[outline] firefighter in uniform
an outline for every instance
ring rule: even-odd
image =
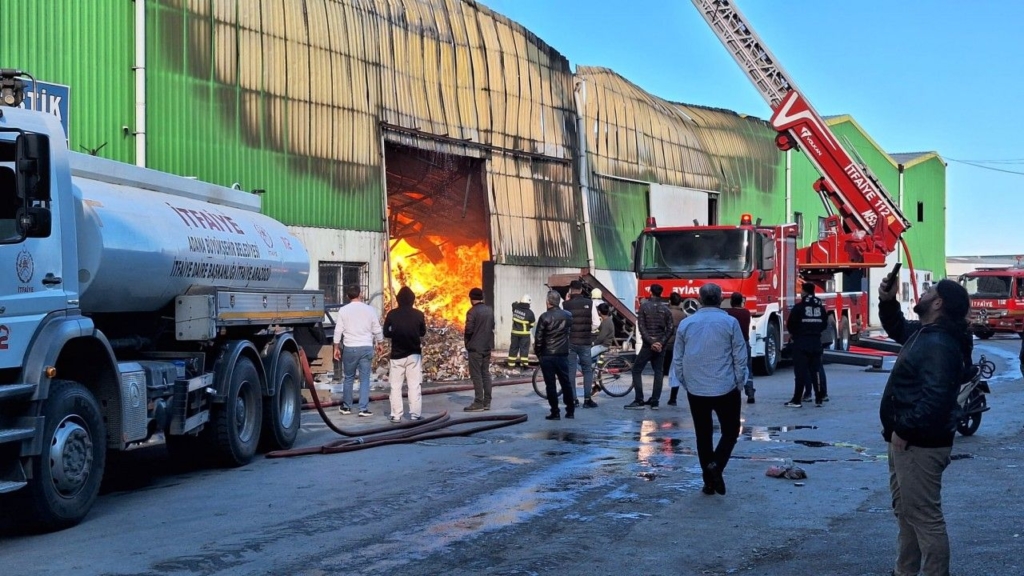
[[[821,367],[822,355],[821,335],[826,327],[826,313],[822,301],[816,297],[814,284],[804,283],[802,287],[802,300],[794,305],[787,320],[786,326],[791,336],[795,384],[793,397],[785,406],[792,407],[802,407],[803,390],[813,384],[816,406],[822,406],[823,398],[817,376]]]
[[[530,332],[535,323],[535,316],[530,307],[532,300],[529,294],[525,294],[519,301],[512,303],[512,317],[511,344],[507,360],[507,367],[512,368],[518,366],[522,368],[527,368],[529,364],[530,338]]]

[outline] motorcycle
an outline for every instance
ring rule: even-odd
[[[994,374],[995,368],[994,362],[987,360],[983,354],[977,363],[971,367],[971,376],[965,383],[961,385],[957,400],[960,407],[960,412],[956,430],[963,436],[973,435],[979,429],[982,418],[982,413],[988,411],[986,395],[991,393],[987,380]]]

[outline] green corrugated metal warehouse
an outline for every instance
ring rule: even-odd
[[[484,285],[499,314],[498,340],[508,332],[503,304],[542,290],[549,274],[590,266],[628,303],[635,295],[628,250],[647,215],[670,203],[684,222],[729,223],[750,212],[768,223],[803,218],[804,242],[814,239],[816,219],[826,213],[810,185],[818,177],[801,153],[777,151],[767,122],[721,109],[664,101],[605,68],[580,66],[574,74],[567,60],[525,28],[478,3],[465,0],[203,0],[50,0],[4,0],[0,5],[0,66],[26,70],[42,81],[67,86],[69,142],[74,149],[248,190],[263,189],[264,211],[294,228],[320,269],[310,275],[336,301],[340,284],[363,283],[376,303],[393,287],[391,253],[401,239],[434,264],[462,248],[482,247],[480,275],[465,281]],[[945,258],[945,164],[936,153],[889,156],[847,115],[828,120],[835,131],[875,173],[902,206],[913,227],[905,234],[917,267],[941,277]]]

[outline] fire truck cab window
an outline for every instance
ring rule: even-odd
[[[1024,299],[1024,283],[1021,278],[1015,278],[1015,299]]]
[[[1012,277],[1008,276],[968,276],[964,278],[963,284],[972,298],[988,298],[992,299],[1003,298],[1009,298],[1011,293],[1010,289]]]
[[[750,230],[695,230],[659,231],[646,233],[641,239],[640,262],[637,271],[644,278],[733,278],[750,273],[753,254],[753,244]]]

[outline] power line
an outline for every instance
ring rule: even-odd
[[[975,162],[955,159],[946,157],[946,159],[950,161],[959,163],[982,169],[1005,173],[1024,176],[1024,172],[1009,170],[988,166]]]
[[[1011,159],[989,160],[984,160],[972,159],[970,160],[956,160],[959,162],[973,162],[981,164],[1020,164],[1024,163],[1024,159]]]

